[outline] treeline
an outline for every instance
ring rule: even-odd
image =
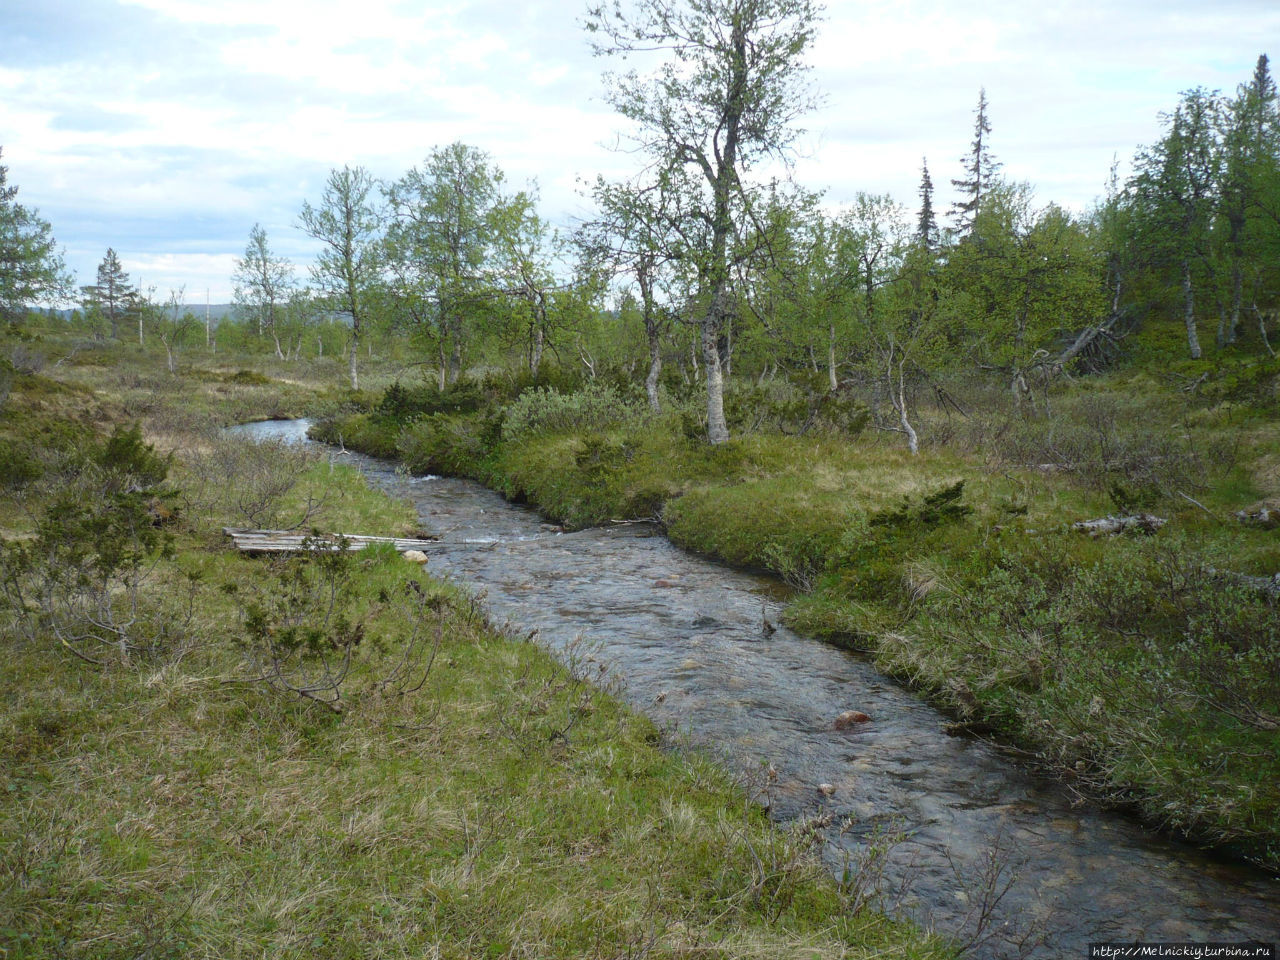
[[[643,170],[631,179],[589,185],[596,215],[570,230],[555,229],[538,213],[536,188],[513,189],[488,153],[460,142],[436,148],[397,180],[382,183],[361,166],[332,171],[318,201],[303,203],[296,225],[322,246],[306,284],[256,224],[233,276],[243,341],[260,343],[282,360],[345,351],[350,385],[357,388],[360,347],[389,342],[430,368],[441,389],[475,367],[519,362],[536,378],[547,354],[593,377],[609,368],[643,384],[656,409],[664,364],[706,384],[706,434],[715,443],[728,437],[721,398],[730,377],[802,377],[835,393],[851,382],[871,387],[915,448],[912,403],[918,387],[964,371],[1001,383],[1025,404],[1066,370],[1104,368],[1137,341],[1169,366],[1229,351],[1273,359],[1271,332],[1280,303],[1280,107],[1266,54],[1232,96],[1196,87],[1165,115],[1161,140],[1138,150],[1126,182],[1113,169],[1107,194],[1086,213],[1037,203],[1031,185],[1006,178],[992,150],[992,126],[984,90],[975,111],[974,138],[952,183],[959,200],[940,216],[927,162],[922,169],[918,208],[866,193],[839,209],[794,183],[755,177],[763,161],[785,154],[795,136],[793,121],[810,105],[801,56],[813,36],[814,10],[797,0],[776,4],[716,4],[670,21],[600,9],[587,23],[598,53],[617,55],[646,44],[677,54],[649,76],[609,75],[609,99],[633,124]],[[86,323],[117,338],[153,332],[173,363],[176,348],[211,334],[174,290],[165,302],[134,287],[109,249],[94,284],[82,288]],[[17,208],[0,186],[0,206],[11,221]]]
[[[1000,381],[1023,403],[1067,369],[1102,369],[1140,338],[1166,362],[1203,357],[1212,330],[1213,350],[1274,357],[1269,335],[1280,303],[1280,110],[1265,54],[1252,77],[1230,97],[1196,88],[1164,117],[1164,137],[1137,152],[1129,180],[1112,175],[1107,195],[1084,214],[1036,203],[1031,186],[1004,178],[993,150],[986,92],[979,97],[972,143],[953,185],[960,199],[940,218],[928,166],[922,170],[919,207],[910,209],[890,197],[862,194],[838,211],[793,184],[737,182],[718,214],[714,191],[666,152],[637,179],[592,185],[596,216],[566,235],[537,215],[531,190],[505,191],[503,174],[482,151],[458,143],[439,149],[395,183],[378,184],[362,169],[333,171],[320,205],[303,207],[302,226],[327,246],[312,275],[332,308],[352,317],[352,384],[357,338],[373,319],[407,333],[443,387],[471,366],[519,356],[535,376],[547,350],[593,377],[609,366],[645,382],[650,403],[657,408],[663,364],[676,365],[686,380],[717,363],[722,376],[802,375],[834,392],[850,382],[873,383],[914,444],[910,386],[965,371]],[[715,236],[718,215],[730,225],[724,238]],[[704,323],[715,302],[717,323]]]

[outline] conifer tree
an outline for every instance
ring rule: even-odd
[[[62,300],[72,292],[73,279],[66,268],[62,254],[58,249],[49,223],[40,217],[37,210],[15,202],[18,187],[7,185],[7,168],[0,164],[0,319],[20,318],[32,302],[39,300]]]
[[[954,204],[951,213],[961,237],[971,233],[983,199],[996,182],[996,175],[1001,165],[990,155],[989,140],[991,129],[988,113],[988,104],[984,86],[981,90],[975,114],[974,136],[969,154],[962,158],[964,178],[951,180],[952,185],[961,192],[963,198]]]
[[[125,272],[116,252],[109,247],[97,269],[95,285],[83,288],[87,302],[98,305],[110,322],[112,338],[120,339],[119,323],[123,316],[136,307],[137,292],[130,282],[129,274]]]
[[[1246,278],[1256,287],[1259,262],[1271,259],[1266,252],[1265,235],[1274,232],[1275,218],[1267,212],[1273,207],[1266,196],[1269,181],[1275,175],[1280,119],[1276,114],[1277,94],[1266,54],[1261,54],[1258,59],[1251,81],[1238,87],[1237,95],[1218,115],[1222,148],[1220,196],[1221,236],[1220,253],[1229,266],[1228,306],[1221,311],[1217,341],[1219,346],[1235,342],[1246,295]]]
[[[939,240],[936,218],[933,206],[933,186],[927,165],[927,158],[923,158],[922,165],[922,176],[919,191],[921,199],[921,204],[917,221],[916,237],[926,248],[931,249],[935,248]]]

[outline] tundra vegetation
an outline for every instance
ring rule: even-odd
[[[490,955],[944,955],[947,947],[865,909],[863,887],[825,880],[807,830],[773,831],[740,783],[664,739],[583,671],[485,623],[476,602],[383,551],[268,562],[230,555],[219,532],[226,525],[411,532],[417,521],[330,456],[229,442],[218,428],[253,418],[312,415],[321,440],[403,460],[409,469],[472,476],[570,526],[651,518],[685,547],[779,575],[796,589],[787,617],[797,629],[860,651],[952,712],[957,735],[992,736],[1085,799],[1130,807],[1154,825],[1280,868],[1280,543],[1280,363],[1271,344],[1280,303],[1280,109],[1266,56],[1233,94],[1191,89],[1164,118],[1164,132],[1088,212],[1069,212],[999,174],[997,106],[980,93],[951,223],[939,224],[927,165],[918,210],[866,193],[841,206],[783,180],[751,179],[785,152],[808,101],[801,58],[814,30],[814,10],[800,2],[646,2],[631,21],[604,7],[586,21],[602,55],[626,54],[631,39],[686,66],[612,78],[612,101],[640,133],[644,175],[590,187],[599,216],[566,234],[539,217],[535,190],[509,190],[495,159],[464,143],[438,147],[396,182],[380,183],[364,168],[335,170],[317,206],[303,205],[298,226],[327,245],[305,287],[255,224],[236,274],[240,315],[206,326],[176,292],[135,291],[113,248],[70,315],[29,308],[70,288],[48,224],[17,202],[0,166],[0,411],[6,712],[0,719],[0,932],[14,956],[389,954]],[[1104,517],[1143,518],[1114,536],[1090,536],[1075,524]]]

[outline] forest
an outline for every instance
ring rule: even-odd
[[[1028,955],[1037,944],[999,942],[983,915],[939,936],[884,917],[874,882],[826,876],[808,820],[779,831],[717,762],[672,743],[608,687],[487,619],[477,598],[380,550],[261,565],[225,550],[222,527],[435,535],[413,512],[316,450],[227,440],[230,423],[306,416],[326,449],[394,459],[412,474],[473,478],[565,530],[648,522],[682,548],[786,582],[786,627],[854,652],[945,711],[951,735],[990,741],[1080,804],[1118,809],[1154,830],[1272,873],[1280,866],[1280,362],[1272,343],[1280,310],[1280,101],[1265,53],[1233,92],[1191,87],[1161,115],[1161,137],[1098,177],[1104,194],[1087,210],[1067,210],[1003,175],[993,106],[981,90],[957,164],[923,158],[914,202],[864,193],[841,205],[787,177],[789,151],[813,96],[804,62],[817,14],[804,0],[679,4],[653,1],[628,11],[605,4],[585,19],[588,42],[613,65],[637,50],[667,55],[652,72],[607,73],[607,89],[641,164],[632,179],[584,181],[593,216],[564,227],[543,218],[535,185],[515,187],[481,147],[443,144],[394,181],[345,165],[298,211],[296,228],[321,250],[311,265],[290,263],[256,223],[234,273],[235,311],[214,323],[179,290],[140,289],[111,248],[91,284],[76,286],[46,223],[0,169],[0,609],[12,669],[3,681],[0,936],[16,956],[300,955],[321,942],[359,956],[403,942],[447,956],[770,956],[800,944],[815,956]],[[232,920],[239,883],[255,890],[247,928]],[[436,778],[427,800],[403,787],[405,777]],[[321,828],[318,842],[294,822],[298,803]],[[369,801],[368,816],[343,810],[352,793]],[[106,954],[94,929],[127,946]],[[935,176],[958,198],[945,210]]]

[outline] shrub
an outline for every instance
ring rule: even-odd
[[[264,386],[273,382],[270,378],[256,371],[245,369],[241,369],[225,377],[226,382],[242,385]]]
[[[82,661],[102,665],[110,655],[125,663],[136,655],[150,656],[164,650],[183,637],[189,617],[172,616],[144,597],[144,585],[153,579],[159,565],[172,556],[172,537],[157,524],[158,506],[175,495],[163,486],[170,462],[141,440],[139,428],[117,428],[109,439],[88,452],[76,477],[52,496],[37,519],[35,537],[0,545],[0,609],[8,614],[18,634],[33,642],[50,636]]]
[[[461,380],[442,389],[433,383],[418,387],[404,387],[398,380],[388,388],[375,408],[375,415],[400,421],[411,420],[425,415],[437,413],[466,413],[475,411],[485,404],[486,398],[481,384],[470,380]]]
[[[315,452],[303,446],[280,441],[247,442],[238,438],[218,435],[188,457],[184,498],[188,511],[203,519],[227,521],[236,526],[275,529],[294,529],[308,524],[322,503],[311,497],[301,503],[291,503],[291,496],[305,472],[320,459]]]
[[[1002,462],[1065,473],[1102,492],[1118,483],[1130,500],[1150,504],[1157,498],[1174,496],[1178,490],[1202,489],[1216,471],[1229,471],[1237,456],[1230,437],[1219,435],[1193,435],[1164,410],[1138,398],[1087,395],[1062,404],[1052,417],[1016,420],[1005,425],[992,438],[997,455]]]
[[[760,384],[735,384],[725,398],[725,415],[731,429],[739,434],[773,430],[793,435],[806,433],[814,428],[851,436],[859,434],[870,420],[870,409],[847,387],[832,393],[824,378],[797,378],[770,381]]]
[[[397,446],[398,452],[410,472],[421,474],[434,473],[455,476],[479,476],[488,449],[482,437],[486,432],[487,421],[480,421],[477,416],[433,414],[406,426],[400,433]]]
[[[503,439],[509,442],[518,438],[535,434],[577,431],[597,431],[645,421],[649,411],[641,399],[624,397],[614,386],[592,380],[575,393],[563,394],[553,387],[535,388],[524,393],[507,409],[502,429]]]

